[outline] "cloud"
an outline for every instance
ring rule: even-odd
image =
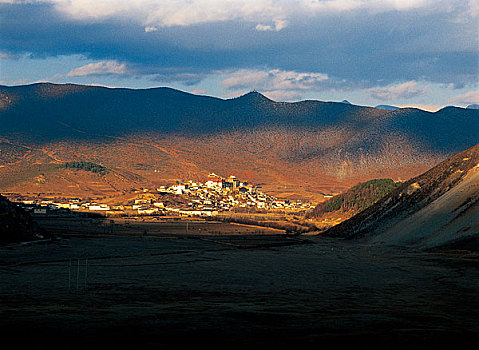
[[[278,69],[264,70],[242,69],[230,73],[228,78],[224,79],[220,84],[227,89],[236,89],[241,88],[266,90],[270,91],[277,90],[307,90],[317,88],[320,84],[328,79],[328,75],[321,73],[307,73],[291,71],[287,71]]]
[[[275,31],[277,32],[287,27],[288,25],[288,21],[283,19],[278,19],[273,21],[274,22],[274,26],[270,25],[257,24],[255,28],[258,31]]]
[[[458,95],[448,101],[451,103],[472,104],[474,104],[479,103],[479,90],[475,90],[477,91],[470,91],[466,93]]]
[[[190,70],[180,71],[176,69],[175,70],[163,69],[158,69],[161,70],[157,73],[150,75],[150,80],[163,83],[170,83],[174,82],[183,84],[188,86],[192,86],[197,84],[203,80],[206,76],[206,74],[201,74]]]
[[[419,96],[428,93],[428,90],[422,87],[420,87],[416,81],[408,81],[401,84],[385,87],[381,87],[371,88],[366,90],[374,97],[381,100],[390,100],[407,99]]]
[[[154,26],[148,26],[144,28],[144,31],[147,32],[151,32],[158,31],[158,28]]]
[[[237,0],[233,1],[217,0],[164,0],[160,1],[154,0],[50,0],[54,5],[56,9],[78,20],[100,20],[113,17],[123,17],[130,18],[145,25],[162,27],[179,26],[186,26],[204,23],[238,20],[255,21],[263,18],[274,19],[279,14],[284,12],[284,6],[278,6],[274,0]]]
[[[330,13],[340,13],[346,11],[360,11],[364,10],[375,13],[394,10],[399,11],[406,11],[429,7],[434,7],[440,11],[451,1],[443,0],[319,0],[188,0],[42,0],[54,5],[56,9],[78,20],[100,20],[113,17],[121,17],[133,19],[144,25],[164,27],[175,26],[187,26],[196,24],[238,20],[252,22],[273,22],[279,18],[283,21],[293,17],[322,15]],[[274,30],[279,31],[284,23],[278,22],[274,26],[260,24],[257,30]],[[470,0],[470,7],[475,9],[474,1]]]
[[[406,11],[426,7],[438,2],[439,1],[427,0],[361,0],[315,0],[305,2],[305,7],[306,7],[313,11],[320,12],[340,12],[356,10],[367,10],[373,12],[383,12],[392,10],[401,11]]]
[[[15,55],[8,53],[4,52],[0,52],[0,59],[11,59],[17,57],[17,55]]]
[[[301,99],[302,98],[302,94],[298,92],[294,91],[274,90],[276,91],[261,91],[264,95],[272,100],[281,102],[286,101],[297,101]]]
[[[95,63],[91,63],[74,69],[67,73],[67,77],[80,77],[94,75],[104,75],[119,74],[123,74],[127,73],[126,64],[117,62],[119,61],[103,61]]]
[[[470,13],[472,17],[478,17],[479,15],[479,2],[476,0],[469,0],[469,5]]]
[[[221,82],[222,87],[233,92],[233,96],[240,94],[239,91],[259,90],[273,100],[296,100],[300,99],[305,91],[318,90],[322,89],[324,84],[329,79],[327,74],[312,72],[304,72],[288,71],[277,69],[264,70],[252,69],[241,69],[236,71],[224,73],[225,77]]]
[[[194,90],[190,93],[195,94],[203,95],[206,94],[206,90],[202,89],[198,89],[200,90]]]
[[[273,31],[273,27],[270,25],[257,24],[255,28],[258,31]]]
[[[431,84],[452,84],[457,88],[473,89],[479,75],[477,21],[470,19],[477,1],[459,0],[321,0],[107,0],[63,0],[1,1],[0,20],[1,25],[0,52],[25,55],[32,61],[79,55],[94,63],[114,61],[126,67],[115,70],[97,67],[96,74],[117,74],[113,77],[99,76],[97,82],[109,83],[113,80],[130,79],[134,87],[144,82],[180,83],[182,87],[197,84],[207,76],[209,81],[223,79],[211,76],[220,71],[225,79],[234,78],[244,86],[237,89],[253,89],[285,96],[307,95],[305,91],[363,89],[372,88],[366,93],[384,98],[420,94],[424,84],[410,87],[409,91],[397,91],[404,82],[419,81]],[[9,80],[21,79],[32,73],[19,63],[7,62]],[[80,69],[84,61],[71,64],[52,64],[49,68],[63,69],[62,73],[72,69],[71,74],[86,74],[87,68]],[[329,79],[317,79],[312,83],[298,77],[301,72],[320,72]],[[250,83],[232,74],[239,71],[250,74]],[[236,89],[224,87],[225,91],[215,93],[222,96]],[[276,67],[277,73],[257,67]],[[49,77],[57,74],[48,70]],[[433,93],[426,97],[434,100]],[[88,69],[95,72],[95,66]]]

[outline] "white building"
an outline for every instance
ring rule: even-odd
[[[98,205],[94,204],[96,205],[91,205],[89,206],[89,210],[96,211],[106,211],[110,210],[110,208],[109,206],[105,204],[100,204]]]

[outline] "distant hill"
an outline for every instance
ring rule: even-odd
[[[335,196],[326,201],[319,204],[310,212],[306,214],[306,218],[319,220],[323,222],[323,226],[330,226],[345,220],[364,210],[376,202],[401,184],[400,182],[396,182],[391,179],[374,179],[356,185],[345,192]]]
[[[373,108],[384,110],[393,111],[394,111],[398,109],[400,109],[400,107],[393,106],[389,105],[379,105]]]
[[[424,248],[432,248],[445,247],[459,249],[479,250],[479,144],[442,162],[423,174],[408,181],[391,192],[376,203],[350,219],[326,231],[325,235],[353,238],[363,238],[370,242]]]
[[[140,89],[114,89],[94,86],[42,84],[0,88],[0,191],[46,193],[105,196],[124,193],[134,188],[149,188],[178,180],[204,180],[209,171],[235,175],[252,183],[262,183],[265,190],[284,198],[298,197],[318,201],[324,200],[321,193],[340,193],[355,184],[372,178],[385,177],[404,180],[417,175],[451,155],[474,145],[478,142],[479,111],[459,108],[445,108],[435,113],[409,108],[389,111],[337,102],[305,101],[292,103],[274,102],[256,91],[228,100],[191,94],[168,88]],[[93,173],[81,173],[56,166],[68,162],[92,162],[110,170],[108,175],[100,177]]]
[[[41,239],[50,238],[51,235],[39,227],[37,223],[33,221],[29,214],[9,201],[4,197],[0,195],[0,244],[27,241],[31,241]]]
[[[348,100],[344,99],[346,100],[341,101],[341,103],[347,104],[351,104]]]
[[[475,109],[475,110],[479,109],[479,104],[471,104],[466,107],[468,109]]]

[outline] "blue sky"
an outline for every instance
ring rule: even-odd
[[[215,0],[0,0],[0,85],[19,85],[42,81],[138,88],[167,86],[190,92],[226,98],[237,96],[254,89],[277,101],[294,101],[308,99],[339,101],[346,99],[355,104],[364,105],[390,104],[436,110],[446,105],[465,106],[479,101],[479,0]]]

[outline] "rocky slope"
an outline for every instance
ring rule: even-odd
[[[479,249],[479,144],[442,162],[425,173],[408,181],[384,197],[375,204],[352,218],[326,231],[325,235],[353,238],[363,238],[372,243],[382,243],[390,245],[413,246],[421,248],[454,247],[464,249]]]

